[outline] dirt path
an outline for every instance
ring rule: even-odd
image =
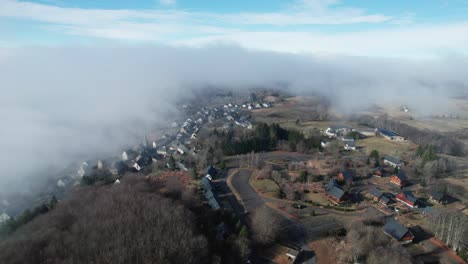
[[[443,257],[445,257],[452,263],[466,264],[466,262],[461,259],[456,253],[449,248],[441,241],[436,238],[433,237],[428,240],[428,243],[430,243],[434,246],[440,249],[441,251],[439,254]]]

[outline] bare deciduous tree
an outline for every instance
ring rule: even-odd
[[[270,244],[275,241],[279,233],[280,227],[280,222],[278,218],[270,208],[264,206],[257,210],[254,215],[252,221],[252,228],[254,239],[257,243],[264,245]]]

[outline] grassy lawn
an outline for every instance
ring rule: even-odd
[[[267,179],[259,180],[253,178],[255,177],[251,177],[250,180],[250,185],[257,191],[265,195],[273,197],[276,197],[278,193],[279,189],[279,188],[276,183],[271,180]]]
[[[330,204],[330,201],[324,197],[324,195],[320,193],[315,193],[311,192],[307,194],[305,194],[304,200],[310,200],[312,201],[316,204],[322,205],[324,206]]]
[[[369,154],[374,149],[379,151],[382,156],[386,154],[389,155],[395,155],[397,156],[407,154],[413,151],[417,148],[417,145],[409,141],[404,141],[400,142],[392,141],[386,139],[382,137],[370,137],[365,139],[357,141],[357,145],[365,148],[366,153]]]

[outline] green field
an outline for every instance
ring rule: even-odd
[[[395,142],[397,141],[391,141],[382,137],[370,137],[365,139],[357,141],[357,146],[365,148],[365,152],[369,155],[372,150],[378,150],[381,155],[394,155],[399,156],[408,154],[416,149],[418,146],[410,141]]]

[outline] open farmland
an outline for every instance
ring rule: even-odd
[[[391,141],[382,137],[370,137],[365,139],[357,141],[357,145],[364,148],[365,152],[369,155],[372,150],[378,150],[380,153],[390,155],[403,155],[408,154],[416,149],[418,146],[410,141],[403,141],[399,142],[395,141]]]
[[[335,116],[338,114],[329,112],[330,111],[328,103],[321,98],[316,96],[303,96],[301,97],[294,97],[288,98],[280,102],[275,103],[274,107],[270,108],[257,109],[253,111],[253,116],[256,121],[270,123],[274,122],[277,123],[281,123],[296,122],[298,119],[302,122],[306,122],[320,120],[328,120],[331,116]]]

